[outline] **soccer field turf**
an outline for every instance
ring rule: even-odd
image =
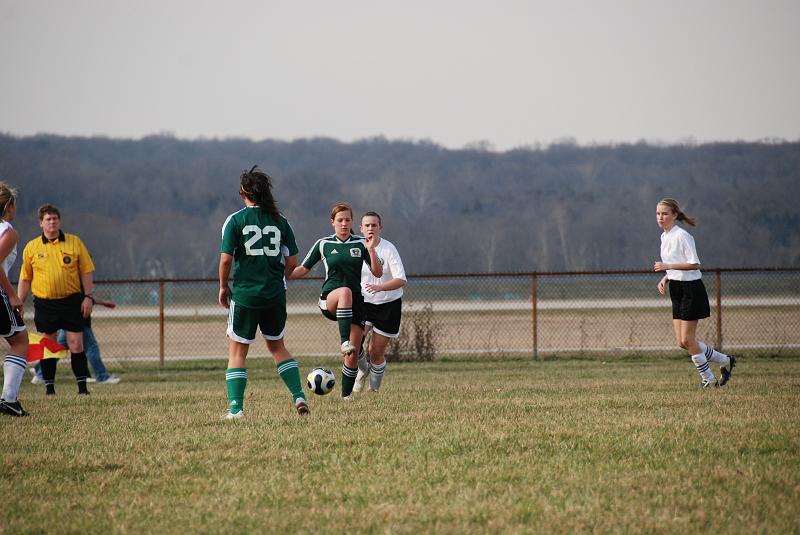
[[[689,359],[505,361],[482,361],[391,364],[380,394],[362,393],[352,404],[340,401],[337,388],[329,397],[311,397],[311,417],[298,418],[270,360],[251,359],[245,421],[221,421],[225,407],[224,360],[173,365],[161,370],[151,365],[127,365],[118,386],[91,386],[92,396],[79,398],[66,361],[60,366],[55,399],[46,399],[41,388],[26,382],[20,396],[31,417],[0,419],[3,466],[0,482],[0,533],[122,533],[367,532],[502,533],[642,532],[787,533],[800,531],[800,359],[741,358],[730,383],[724,387],[702,392]],[[340,365],[334,360],[301,359],[303,377],[314,365],[328,364],[340,379]]]

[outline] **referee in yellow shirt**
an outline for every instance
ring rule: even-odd
[[[54,205],[46,204],[39,208],[39,219],[43,234],[27,243],[23,251],[18,292],[19,299],[24,303],[29,293],[33,293],[34,307],[34,323],[39,333],[55,341],[59,330],[64,328],[71,357],[71,366],[77,381],[79,394],[89,394],[85,382],[89,374],[87,360],[83,345],[83,332],[86,319],[91,313],[94,302],[92,292],[94,288],[93,279],[94,264],[83,242],[75,235],[62,233],[60,212]],[[41,363],[47,395],[55,395],[54,384],[58,359],[43,359]]]

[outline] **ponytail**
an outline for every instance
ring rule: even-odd
[[[16,194],[16,190],[14,189],[4,182],[0,182],[0,220],[4,217],[9,206],[13,206],[15,204]]]
[[[696,226],[696,218],[689,216],[682,211],[677,200],[670,198],[664,198],[656,204],[660,205],[664,205],[670,208],[672,212],[677,215],[676,220],[680,222],[684,222],[691,226]]]
[[[257,205],[262,210],[268,212],[276,222],[279,218],[279,211],[272,192],[272,181],[270,176],[261,170],[255,165],[248,171],[242,172],[240,179],[240,192]]]

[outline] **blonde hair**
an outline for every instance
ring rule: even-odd
[[[0,211],[0,218],[4,217],[9,206],[15,205],[16,201],[16,195],[17,191],[13,188],[4,182],[0,182],[0,207],[3,207]]]
[[[677,214],[676,221],[683,221],[687,224],[691,226],[696,226],[696,218],[691,217],[684,213],[680,208],[678,201],[674,199],[670,198],[666,198],[661,200],[656,204],[666,206],[670,208],[673,213]]]

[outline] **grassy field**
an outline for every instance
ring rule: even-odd
[[[480,361],[391,364],[382,393],[361,395],[352,403],[341,402],[337,394],[312,398],[310,418],[297,417],[270,360],[252,359],[245,421],[220,421],[225,408],[224,361],[171,365],[164,370],[137,364],[127,365],[120,385],[93,387],[91,397],[78,397],[66,363],[61,363],[54,400],[26,381],[21,398],[33,416],[23,419],[1,418],[0,532],[5,533],[421,533],[566,533],[581,532],[668,533],[797,533],[800,529],[800,359],[743,358],[729,386],[701,392],[689,359]],[[303,371],[325,361],[302,361]]]

